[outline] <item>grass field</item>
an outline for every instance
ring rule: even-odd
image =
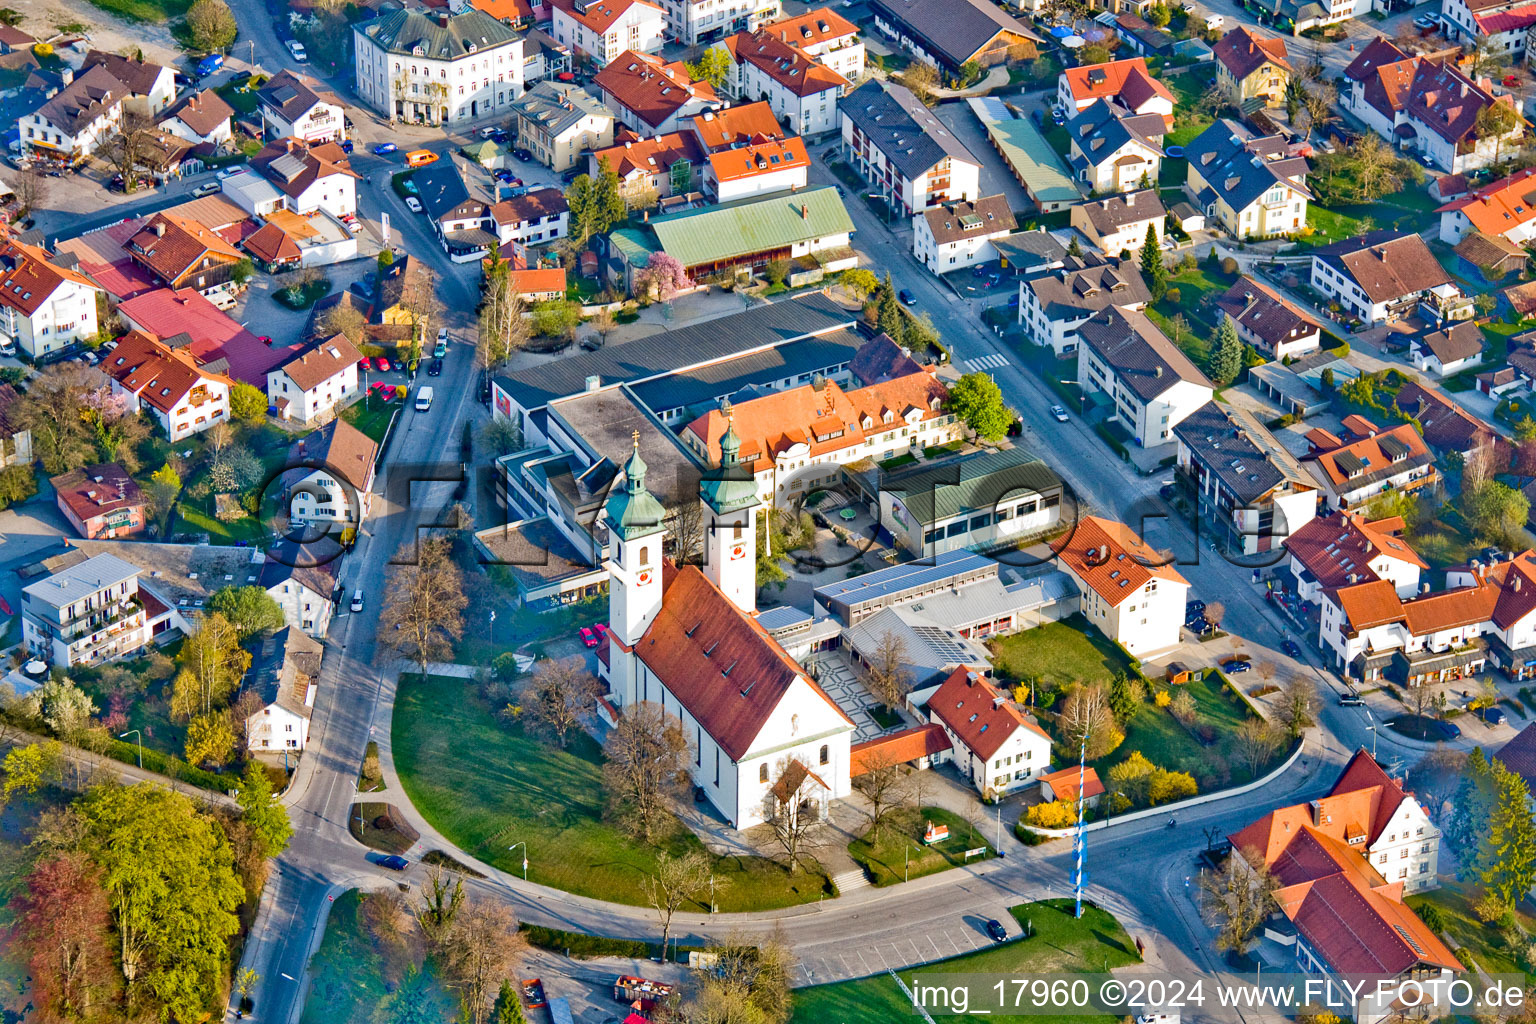
[[[848,847],[849,854],[864,868],[876,886],[885,886],[992,858],[992,847],[962,816],[941,808],[924,806],[920,811],[908,810],[895,815],[883,830],[877,843],[871,844],[866,837],[854,840]],[[927,823],[949,826],[951,838],[929,846],[924,846],[921,840]],[[986,848],[987,853],[967,860],[965,854],[968,849]]]
[[[1057,688],[1076,681],[1108,683],[1117,670],[1129,670],[1130,662],[1124,651],[1093,628],[1078,615],[1061,622],[1051,623],[995,640],[991,644],[996,674],[1005,679],[1016,680],[1028,677],[1038,678],[1043,688]]]
[[[1245,703],[1222,684],[1222,677],[1213,671],[1204,677],[1178,687],[1194,697],[1198,711],[1197,727],[1211,726],[1215,733],[1215,741],[1208,746],[1201,743],[1165,709],[1159,708],[1151,701],[1132,719],[1126,729],[1126,740],[1114,751],[1094,764],[1102,778],[1107,778],[1107,769],[1138,750],[1153,763],[1161,767],[1189,772],[1199,778],[1211,763],[1213,753],[1231,765],[1232,785],[1250,781],[1247,773],[1236,764],[1231,751],[1237,727],[1252,714]],[[1271,766],[1283,759],[1288,751],[1282,748],[1272,757]]]
[[[341,415],[342,419],[378,443],[382,443],[392,417],[403,406],[399,401],[383,402],[370,394],[362,400],[346,408]]]
[[[159,24],[184,16],[192,4],[192,0],[89,0],[92,5],[112,15],[131,21]]]
[[[466,679],[403,675],[393,717],[394,761],[407,796],[432,825],[469,854],[508,871],[521,871],[522,849],[514,856],[506,847],[526,841],[530,879],[577,894],[636,905],[644,904],[639,884],[653,869],[659,848],[678,854],[703,847],[692,833],[683,830],[657,846],[638,845],[603,819],[602,755],[596,743],[584,734],[573,735],[564,751],[524,734],[518,726],[502,726]],[[716,858],[717,904],[721,912],[780,908],[821,899],[829,884],[823,874],[801,871],[792,876],[782,866],[765,858],[731,856]],[[707,910],[706,904],[687,909]]]
[[[1510,948],[1497,925],[1487,925],[1480,922],[1473,909],[1480,895],[1471,887],[1442,876],[1441,888],[1427,893],[1407,897],[1406,904],[1417,913],[1427,906],[1437,907],[1444,923],[1444,934],[1454,952],[1469,952],[1476,965],[1463,963],[1469,968],[1477,967],[1488,973],[1524,974],[1520,966],[1523,950]],[[1527,936],[1536,931],[1536,917],[1517,909],[1517,922]],[[1528,986],[1536,979],[1527,974]]]
[[[1009,910],[1020,931],[1028,924],[1033,930],[1033,938],[1013,941],[933,964],[922,970],[908,969],[899,974],[909,985],[912,975],[935,970],[950,973],[999,974],[1101,971],[1140,962],[1132,940],[1110,912],[1087,906],[1081,919],[1074,918],[1069,900],[1050,900],[1014,906]],[[798,990],[794,996],[794,1013],[790,1024],[885,1024],[917,1018],[895,982],[883,973],[874,977]],[[1030,1015],[1028,1020],[1043,1022],[1111,1022],[1119,1019],[1110,1015],[1060,1017]],[[958,1015],[934,1014],[935,1021],[954,1022],[977,1018]]]
[[[1237,278],[1212,269],[1203,264],[1194,269],[1171,274],[1168,281],[1170,292],[1177,288],[1177,302],[1171,295],[1150,307],[1149,315],[1167,333],[1174,316],[1181,313],[1189,326],[1176,341],[1180,349],[1199,366],[1204,367],[1208,361],[1210,344],[1218,325],[1218,312],[1214,301],[1228,289]]]
[[[439,982],[430,962],[418,972],[410,971],[393,991],[386,977],[386,965],[359,914],[363,899],[355,889],[339,896],[332,905],[322,944],[310,962],[312,981],[301,1020],[303,1024],[371,1024],[375,1021],[444,1021],[456,1018],[457,1003]]]

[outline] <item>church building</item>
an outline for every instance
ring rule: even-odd
[[[647,700],[680,720],[693,748],[692,778],[734,828],[743,829],[771,820],[780,804],[793,804],[793,813],[825,813],[829,801],[849,796],[852,721],[756,621],[756,515],[761,504],[750,468],[739,462],[740,441],[730,424],[720,440],[720,465],[704,473],[700,487],[705,540],[703,566],[676,566],[663,556],[665,508],[645,487],[646,466],[636,446],[606,507],[610,610],[607,648],[601,651],[600,674],[607,680],[610,701],[620,710]]]

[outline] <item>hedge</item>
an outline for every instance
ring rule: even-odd
[[[643,941],[591,935],[535,925],[523,924],[519,928],[531,946],[569,955],[572,959],[589,959],[612,956],[644,960],[660,954],[660,947]],[[673,947],[674,955],[705,951],[706,947],[679,944]]]

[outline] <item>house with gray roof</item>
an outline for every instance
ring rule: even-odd
[[[897,214],[906,218],[934,204],[980,198],[979,162],[951,130],[904,86],[871,78],[843,98],[839,104],[843,156],[862,178],[884,197]]]
[[[1005,61],[1011,47],[1042,41],[1041,37],[1024,24],[988,0],[869,0],[877,28],[916,56],[952,75],[968,62],[973,60],[985,67]]]
[[[418,189],[418,198],[444,249],[455,263],[470,262],[482,258],[492,243],[497,242],[491,211],[495,201],[491,193],[491,183],[485,171],[479,166],[464,164],[449,155],[418,170],[411,179]]]
[[[1190,360],[1141,310],[1112,306],[1086,320],[1078,330],[1081,343],[1078,348],[1078,378],[1086,400],[1098,395],[1097,402],[1109,410],[1108,421],[1120,423],[1139,447],[1152,448],[1173,441],[1173,428],[1212,398],[1213,385]]]
[[[1167,130],[1165,119],[1158,113],[1136,114],[1113,98],[1097,100],[1066,123],[1070,141],[1069,165],[1075,179],[1091,192],[1122,192],[1144,182],[1157,183],[1163,153],[1162,140]]]
[[[335,95],[322,87],[314,80],[284,69],[267,81],[257,92],[264,136],[268,141],[291,136],[309,142],[340,142],[346,138],[345,107]]]
[[[242,693],[255,693],[262,705],[245,720],[248,749],[253,753],[281,751],[302,751],[306,746],[324,648],[319,642],[290,625],[261,639],[248,672],[242,683]]]
[[[586,152],[607,148],[613,145],[616,117],[612,111],[578,85],[543,80],[531,88],[511,108],[516,120],[518,143],[532,152],[535,159],[556,171],[563,171],[586,159]]]
[[[36,108],[20,117],[17,122],[22,147],[36,158],[47,163],[72,165],[88,158],[103,146],[123,117],[123,104],[130,94],[129,87],[120,82],[105,66],[98,65],[74,77],[62,89],[45,99],[36,94],[41,101]]]
[[[353,25],[354,75],[357,93],[364,103],[389,119],[448,126],[508,112],[524,90],[523,36],[487,12],[467,7],[463,11],[401,9]]]
[[[139,567],[104,552],[73,564],[23,588],[21,606],[24,645],[29,652],[58,668],[97,664],[138,653],[152,636],[145,603],[139,592]]]
[[[1017,222],[1005,195],[997,194],[969,202],[964,201],[929,207],[913,218],[913,253],[933,274],[940,275],[995,260],[999,257],[994,242],[1016,230]]]
[[[1185,188],[1199,209],[1211,220],[1240,240],[1268,238],[1298,231],[1306,224],[1307,203],[1313,197],[1305,182],[1310,169],[1305,157],[1292,154],[1290,144],[1280,135],[1261,136],[1233,120],[1224,118],[1216,121],[1186,146],[1188,173]]]
[[[1207,402],[1173,428],[1178,442],[1177,468],[1198,497],[1198,511],[1206,525],[1212,527],[1212,539],[1233,554],[1244,555],[1279,549],[1285,539],[1316,516],[1318,497],[1317,482],[1252,413],[1240,406]]]
[[[1161,243],[1164,233],[1164,221],[1167,213],[1156,186],[1136,191],[1090,200],[1070,209],[1070,223],[1104,254],[1118,254],[1138,251],[1145,241],[1150,227]]]
[[[1035,230],[1022,231],[994,240],[993,245],[1004,265],[1003,269],[1014,276],[1021,276],[1061,267],[1068,251],[1066,245],[1042,227]]]
[[[1050,346],[1058,358],[1074,354],[1079,347],[1078,328],[1094,314],[1112,306],[1141,309],[1152,299],[1135,261],[1089,253],[1079,257],[1064,255],[1058,267],[1025,276],[1020,282],[1019,324],[1034,344]]]

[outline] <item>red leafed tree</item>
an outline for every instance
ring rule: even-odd
[[[675,258],[660,251],[650,254],[645,267],[640,270],[636,277],[646,285],[655,288],[658,298],[662,301],[667,301],[678,292],[693,286],[693,281],[689,278],[683,265]]]
[[[109,903],[93,863],[81,853],[66,853],[38,861],[24,881],[23,891],[12,899],[17,942],[30,970],[32,985],[31,997],[39,1021],[48,1024],[92,1018],[94,1010],[111,997],[113,978]]]

